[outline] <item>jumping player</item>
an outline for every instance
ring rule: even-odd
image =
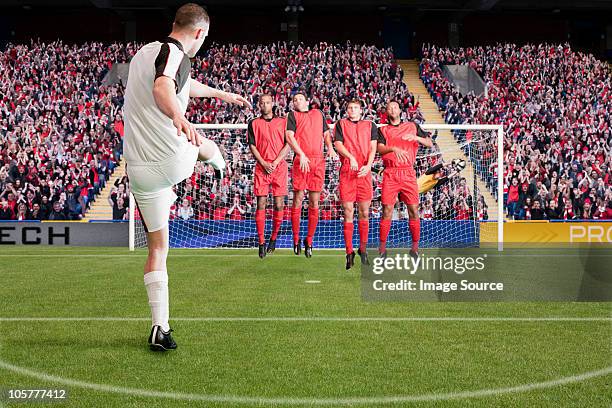
[[[352,240],[354,228],[354,202],[358,205],[359,253],[362,264],[368,265],[367,245],[368,237],[369,210],[372,198],[372,181],[371,168],[377,150],[378,128],[372,121],[361,120],[362,112],[362,106],[360,100],[349,100],[347,107],[347,118],[342,119],[336,123],[334,134],[334,145],[341,158],[342,164],[339,177],[339,191],[344,213],[344,223],[343,227],[346,253],[346,270],[350,269],[354,264],[355,253],[353,249]]]
[[[424,132],[418,124],[410,121],[402,122],[399,103],[392,100],[387,103],[386,110],[389,120],[389,125],[379,128],[378,151],[382,156],[384,168],[381,199],[383,206],[383,212],[380,223],[380,237],[379,254],[383,257],[387,256],[386,243],[391,226],[391,220],[394,207],[398,197],[407,205],[409,220],[409,228],[412,239],[411,256],[418,257],[418,245],[420,237],[420,223],[418,211],[419,198],[416,174],[414,166],[419,146],[433,147],[433,143],[428,133]]]
[[[417,179],[417,183],[419,191],[419,195],[425,193],[437,186],[445,184],[447,182],[465,168],[466,164],[465,160],[459,159],[453,159],[451,163],[440,163],[429,168]]]
[[[208,87],[190,77],[191,60],[199,50],[209,32],[209,16],[203,8],[193,3],[188,3],[178,8],[170,35],[161,41],[149,43],[141,48],[131,60],[124,107],[125,131],[124,148],[131,188],[147,232],[148,256],[144,269],[144,280],[152,316],[152,327],[148,342],[152,350],[163,351],[176,348],[169,324],[169,309],[168,278],[166,265],[169,243],[168,222],[171,204],[177,199],[171,187],[192,175],[196,160],[201,160],[222,171],[225,167],[224,158],[215,143],[200,136],[194,127],[185,117],[189,97],[213,97],[242,106],[251,106],[243,97]]]
[[[309,102],[305,93],[300,91],[293,94],[293,111],[289,113],[287,119],[286,140],[295,153],[292,169],[292,180],[294,193],[292,207],[292,223],[294,250],[294,254],[299,255],[301,251],[300,238],[300,221],[304,191],[308,190],[309,205],[308,210],[308,229],[307,236],[304,240],[305,254],[308,258],[312,256],[312,243],[319,217],[319,206],[320,194],[324,184],[325,173],[324,142],[327,147],[328,157],[337,158],[337,155],[332,146],[330,130],[325,120],[324,114],[318,109],[309,110]]]
[[[285,141],[286,119],[273,115],[274,101],[270,94],[263,94],[260,98],[258,104],[261,113],[260,117],[250,121],[248,125],[248,140],[250,149],[257,162],[254,173],[254,193],[257,198],[257,209],[255,213],[255,217],[259,243],[259,257],[264,258],[266,254],[274,252],[276,245],[276,239],[283,219],[284,209],[284,200],[287,195],[288,187],[288,166],[285,158],[289,150],[289,146]],[[266,250],[264,235],[267,199],[271,189],[274,202],[273,221],[273,228]]]

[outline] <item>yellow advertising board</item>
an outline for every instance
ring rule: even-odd
[[[504,224],[504,243],[612,243],[612,222],[569,222],[525,221],[509,221]],[[497,235],[493,232],[497,227],[497,223],[481,223],[481,243],[488,243],[497,242]]]

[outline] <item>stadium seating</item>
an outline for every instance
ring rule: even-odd
[[[517,219],[612,219],[612,157],[610,153],[612,144],[612,76],[609,66],[591,55],[572,50],[569,45],[531,45],[499,44],[495,46],[453,49],[424,45],[420,74],[432,97],[444,112],[447,123],[502,123],[505,129],[505,201],[509,217]],[[488,95],[461,95],[442,73],[442,66],[448,64],[468,64],[478,72],[488,84]]]

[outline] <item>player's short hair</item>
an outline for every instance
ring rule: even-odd
[[[210,23],[210,19],[208,14],[206,10],[201,6],[194,3],[187,3],[180,7],[177,11],[174,20],[174,25],[180,29],[187,28],[194,28],[202,24],[208,25]]]
[[[309,97],[307,93],[304,89],[299,89],[292,94],[292,99],[296,97],[298,95],[302,95],[307,100],[309,100]]]
[[[387,102],[386,106],[388,106],[392,103],[394,103],[398,104],[398,108],[399,106],[401,110],[401,105],[399,101],[396,99],[391,99]]]
[[[346,108],[348,109],[349,105],[354,104],[356,104],[363,108],[363,104],[362,101],[356,98],[351,98],[353,99],[348,100],[346,104]]]
[[[272,93],[268,92],[265,92],[261,94],[259,98],[260,100],[265,97],[270,97],[274,102],[274,97]]]

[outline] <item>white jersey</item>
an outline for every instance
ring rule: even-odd
[[[191,63],[188,57],[184,52],[181,43],[175,39],[168,37],[161,42],[152,42],[142,47],[130,61],[128,81],[125,93],[124,116],[125,125],[124,148],[124,155],[128,164],[135,164],[156,163],[168,160],[179,155],[187,149],[190,144],[184,134],[179,138],[171,119],[164,114],[156,105],[153,95],[153,88],[155,79],[161,76],[166,76],[175,80],[177,100],[182,114],[186,112],[189,96]]]

